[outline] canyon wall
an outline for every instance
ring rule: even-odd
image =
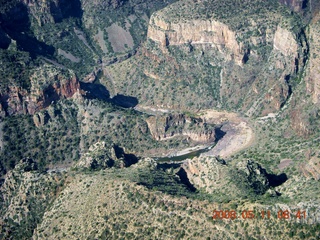
[[[236,39],[236,33],[230,30],[228,26],[220,22],[213,20],[191,20],[186,22],[170,23],[163,20],[156,14],[151,16],[147,37],[152,40],[157,42],[163,46],[171,45],[196,44],[210,44],[214,48],[215,48],[222,53],[226,52],[226,59],[232,60],[232,58],[240,65],[246,51],[240,47]]]

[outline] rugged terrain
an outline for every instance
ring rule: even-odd
[[[79,0],[12,0],[0,2],[0,199],[0,239],[264,239],[318,239],[320,235],[320,197],[319,67],[320,1],[302,0],[224,0],[183,0],[175,1],[123,0],[95,1]],[[236,211],[238,218],[232,220],[228,214],[214,219],[214,210]],[[290,216],[279,212],[288,210]]]
[[[107,67],[110,76],[117,76],[118,82],[113,81],[114,86],[110,86],[123,94],[137,96],[140,102],[144,104],[173,109],[196,110],[213,107],[217,109],[227,109],[241,112],[249,116],[261,116],[278,111],[283,107],[290,97],[298,77],[304,70],[307,57],[309,51],[303,26],[298,15],[291,14],[290,10],[279,4],[275,4],[270,1],[239,2],[227,1],[220,2],[212,1],[206,1],[202,3],[195,1],[180,1],[152,15],[148,30],[147,40],[143,46],[140,53],[133,58],[118,64],[119,66]],[[243,16],[251,16],[249,20]],[[138,65],[133,68],[136,61]],[[124,69],[136,69],[129,71]]]

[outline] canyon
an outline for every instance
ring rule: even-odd
[[[0,4],[0,200],[0,239],[143,239],[147,236],[162,239],[201,239],[214,237],[218,239],[280,238],[285,239],[317,239],[320,227],[319,176],[319,131],[320,115],[319,60],[320,6],[318,1],[294,0],[224,0],[155,0],[70,0],[12,0]],[[256,217],[263,211],[270,211],[271,217],[267,219],[213,219],[213,210],[236,211],[238,215],[253,210]],[[292,218],[288,221],[279,220],[279,210],[288,210]],[[300,218],[293,216],[300,209],[308,216]]]
[[[260,11],[261,17],[248,21],[240,18],[235,21],[230,18],[226,18],[222,13],[230,2],[226,2],[216,6],[206,1],[203,5],[190,1],[176,3],[155,13],[151,17],[148,29],[147,40],[138,54],[132,59],[118,64],[117,68],[106,67],[111,79],[117,79],[110,88],[115,88],[120,94],[139,96],[139,103],[157,108],[162,107],[169,109],[181,109],[187,111],[196,111],[213,107],[217,109],[239,111],[248,116],[263,116],[280,111],[290,98],[295,83],[305,68],[307,56],[309,49],[303,27],[296,18],[279,5],[276,12]],[[136,62],[143,62],[138,67],[144,69],[140,71],[133,71],[129,74],[120,74]],[[245,7],[246,2],[239,6],[237,14],[250,15],[252,10]],[[211,6],[213,10],[205,17],[205,5]],[[137,82],[143,82],[144,88],[134,86]],[[195,69],[190,74],[189,69]],[[188,9],[193,9],[192,14]],[[124,79],[130,78],[129,82]]]

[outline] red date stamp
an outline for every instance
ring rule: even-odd
[[[242,212],[238,213],[234,210],[215,210],[214,209],[212,218],[215,219],[232,219],[230,220],[239,219],[253,219],[257,218],[264,219],[268,219],[272,216],[277,218],[280,219],[292,219],[290,218],[299,219],[306,219],[307,216],[305,211],[298,210],[294,212],[290,212],[289,210],[279,210],[276,215],[272,215],[270,210],[262,210],[258,211],[248,210],[243,210]]]

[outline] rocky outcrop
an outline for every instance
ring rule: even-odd
[[[36,127],[44,126],[49,120],[50,119],[50,115],[46,112],[38,112],[40,113],[35,113],[33,116],[33,120]]]
[[[267,186],[269,183],[266,170],[264,169],[258,164],[250,160],[247,161],[239,162],[236,167],[239,172],[243,172],[252,183],[252,181],[251,180],[260,182],[262,184]]]
[[[208,157],[199,157],[197,158],[189,159],[184,163],[183,163],[181,167],[185,172],[190,183],[197,189],[204,189],[207,193],[212,193],[220,188],[223,189],[227,183],[229,178],[228,175],[228,168],[223,162],[216,158]]]
[[[230,171],[231,175],[233,176],[233,180],[238,189],[243,193],[245,193],[245,192],[249,195],[254,194],[261,195],[265,193],[269,188],[270,187],[270,183],[268,174],[265,169],[262,168],[259,164],[254,162],[250,160],[246,160],[238,163],[235,168]]]
[[[297,41],[293,33],[288,30],[278,26],[274,36],[274,46],[273,44],[274,49],[279,51],[285,56],[291,56],[293,61],[293,66],[295,65],[294,61],[298,56],[298,50],[299,46]]]
[[[116,156],[113,148],[108,149],[105,142],[98,142],[90,147],[88,152],[84,154],[76,165],[76,167],[80,168],[93,169],[91,170],[99,169],[103,168],[102,169],[111,167],[115,164],[113,158],[116,159]]]
[[[15,167],[14,171],[21,172],[27,172],[34,171],[38,170],[37,163],[31,159],[29,158],[25,158],[21,160]]]
[[[228,194],[235,194],[247,196],[253,194],[264,194],[269,189],[270,185],[267,172],[258,164],[252,161],[241,161],[235,166],[230,166],[226,164],[224,160],[217,158],[199,156],[201,157],[190,159],[184,163],[181,167],[185,171],[189,181],[195,188],[204,190],[209,193],[213,193],[224,190],[228,192],[228,188],[234,189]]]
[[[49,106],[53,102],[57,101],[62,98],[70,98],[77,92],[80,90],[80,85],[76,76],[70,71],[65,72],[50,66],[44,66],[36,70],[31,77],[31,87],[30,92],[22,88],[23,87],[10,86],[5,90],[0,92],[0,102],[2,111],[1,115],[32,114],[40,110]]]
[[[208,124],[201,119],[197,118],[188,117],[183,114],[168,114],[170,115],[156,116],[152,116],[147,119],[148,126],[152,135],[154,139],[159,140],[164,140],[179,136],[183,136],[190,140],[198,142],[214,142],[216,137],[215,134],[215,126],[211,124]]]
[[[133,155],[124,153],[124,150],[116,145],[109,145],[102,141],[103,142],[98,142],[90,147],[88,152],[83,155],[79,161],[75,166],[78,168],[82,169],[97,170],[114,167],[119,168],[128,167],[138,162],[138,159]]]

